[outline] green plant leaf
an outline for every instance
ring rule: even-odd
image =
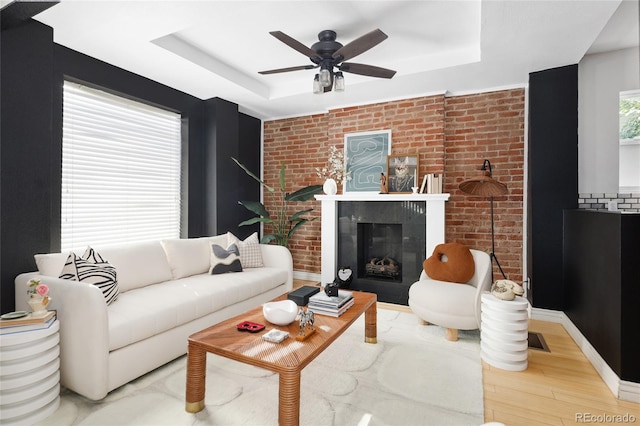
[[[315,220],[315,218],[311,218],[313,219],[302,219],[295,224],[289,231],[287,235],[287,238],[290,238],[298,228],[304,224],[313,220]]]
[[[273,240],[277,239],[277,236],[273,234],[265,234],[261,239],[261,243],[266,244],[270,243]]]
[[[292,215],[290,219],[289,218],[289,222],[293,222],[297,220],[301,220],[302,219],[301,216],[315,210],[312,208],[310,209],[299,211]]]
[[[322,192],[322,185],[312,185],[300,189],[291,194],[288,194],[285,198],[286,201],[290,201],[294,202],[299,201],[307,201],[313,198],[313,196]]]
[[[273,223],[273,219],[260,217],[255,217],[242,222],[237,226],[245,226],[252,225],[256,223]]]
[[[241,168],[251,177],[258,182],[266,189],[270,192],[273,193],[275,190],[264,182],[249,170],[235,158],[231,157],[234,162]]]
[[[270,213],[268,212],[263,204],[257,201],[239,201],[238,203],[242,205],[249,210],[258,215],[263,217],[268,218],[270,217]]]

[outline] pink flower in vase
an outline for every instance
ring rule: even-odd
[[[38,296],[42,298],[46,298],[48,294],[49,290],[48,286],[46,284],[42,284],[39,279],[33,279],[29,281],[27,292],[31,298]]]
[[[48,286],[44,284],[41,284],[36,287],[36,292],[41,296],[45,296],[47,295],[49,290]]]
[[[52,299],[48,296],[49,288],[47,285],[41,283],[39,279],[33,279],[28,282],[28,288],[27,292],[30,298],[28,302],[32,309],[34,313],[38,314],[42,314],[46,312],[46,307]]]

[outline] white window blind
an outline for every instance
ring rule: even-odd
[[[61,204],[61,247],[63,251],[90,245],[101,246],[138,241],[180,238],[181,118],[178,114],[69,82],[64,82],[63,111],[62,193]]]

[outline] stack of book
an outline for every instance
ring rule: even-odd
[[[56,318],[56,311],[47,311],[45,314],[37,315],[23,311],[19,311],[2,315],[0,318],[0,335],[24,332],[49,328],[54,322]]]
[[[439,194],[443,192],[443,174],[436,174],[433,173],[424,175],[421,187],[419,193],[435,194]]]
[[[314,314],[318,314],[339,317],[354,304],[353,294],[351,292],[344,290],[338,290],[338,296],[328,296],[323,291],[315,294],[309,298],[308,306],[308,310],[314,312]]]

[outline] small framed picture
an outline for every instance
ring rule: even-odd
[[[419,178],[418,174],[419,164],[419,156],[416,154],[401,154],[399,155],[391,155],[387,156],[387,175],[388,189],[389,193],[409,193],[413,192],[413,188],[418,186]]]

